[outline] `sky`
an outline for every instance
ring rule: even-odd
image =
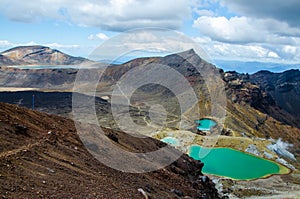
[[[295,64],[300,63],[300,0],[294,0],[217,0],[108,0],[33,0],[29,1],[11,0],[0,0],[0,22],[1,26],[0,37],[0,51],[21,45],[45,45],[76,56],[88,57],[92,51],[104,42],[115,36],[131,29],[152,27],[165,28],[179,32],[190,38],[195,42],[210,56],[212,60],[270,62],[276,63]],[[146,37],[152,37],[148,33]]]

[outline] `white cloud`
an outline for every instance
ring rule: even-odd
[[[275,59],[279,58],[279,55],[275,52],[270,51],[270,53],[269,51],[267,57],[270,58],[277,58]]]
[[[292,46],[284,46],[282,49],[282,51],[285,53],[294,54],[298,53],[296,52],[299,51],[299,48]]]
[[[103,42],[100,48],[96,49],[96,52],[92,53],[90,58],[93,60],[102,60],[100,59],[114,60],[115,58],[124,54],[131,54],[137,51],[148,53],[155,53],[156,56],[169,54],[176,53],[188,50],[192,48],[201,56],[205,59],[207,57],[195,42],[190,39],[186,36],[181,33],[176,31],[172,31],[161,29],[147,28],[149,29],[137,29],[132,31],[126,32],[110,39],[110,40]]]
[[[95,40],[99,39],[105,41],[103,40],[108,40],[109,38],[106,34],[102,33],[97,33],[99,34],[92,34],[88,36],[88,39],[91,40]]]
[[[282,44],[290,44],[294,42],[293,37],[297,38],[300,34],[300,29],[294,28],[285,23],[270,19],[258,19],[243,17],[232,17],[228,19],[225,17],[218,17],[202,16],[194,20],[193,27],[198,28],[202,34],[206,35],[215,40],[224,42],[235,43],[247,43],[260,42]]]
[[[239,42],[260,40],[262,39],[257,37],[260,35],[255,34],[256,30],[251,26],[249,21],[247,18],[243,17],[235,17],[228,19],[224,17],[216,17],[202,16],[200,17],[194,21],[194,25],[193,26],[199,29],[201,33],[210,37],[215,40],[222,41],[230,42],[234,42],[238,43]]]
[[[215,13],[213,11],[205,9],[198,9],[200,10],[196,9],[198,10],[193,11],[200,16],[215,16]]]
[[[298,60],[299,63],[300,61],[300,46],[292,46],[288,45],[284,45],[279,47],[278,48],[280,52],[280,55],[286,58],[287,62],[289,60]]]
[[[24,43],[13,44],[16,46],[28,46],[39,45],[37,42],[31,41],[30,42]]]
[[[142,0],[113,0],[107,1],[101,0],[97,1],[93,0],[40,0],[30,1],[8,0],[1,0],[0,8],[0,12],[4,14],[13,20],[27,22],[31,22],[39,20],[43,20],[44,17],[62,20],[84,26],[96,26],[106,30],[120,31],[133,28],[154,27],[162,27],[174,29],[178,29],[181,25],[183,20],[190,16],[190,6],[188,1],[182,0],[178,0],[175,2],[172,0]]]
[[[49,44],[44,44],[44,45],[49,47],[52,48],[67,49],[73,49],[80,48],[80,46],[75,44],[75,45],[64,44],[52,43],[47,43]]]
[[[299,20],[300,22],[300,14],[299,10],[300,6],[300,0],[284,0],[286,1],[278,0],[261,0],[241,1],[225,0],[221,0],[221,5],[226,7],[233,12],[255,18],[263,18],[261,19],[269,18],[284,22],[291,26],[300,27]]]
[[[7,48],[12,46],[14,45],[10,42],[6,40],[0,40],[0,48]]]
[[[212,40],[204,36],[205,37],[196,37],[192,39],[199,44],[202,49],[204,49],[209,56],[215,59],[224,60],[250,61],[272,62],[279,63],[300,63],[300,46],[280,45],[272,44],[266,45],[258,43],[248,44],[226,43]]]
[[[209,38],[211,37],[204,36],[200,36],[202,37],[196,37],[192,38],[194,41],[200,44],[204,44],[204,45],[209,43],[213,41]]]
[[[34,41],[32,41],[25,43],[21,43],[15,44],[10,42],[11,45],[8,47],[17,46],[29,46],[38,45],[45,46],[56,49],[71,49],[80,48],[80,46],[79,45],[67,44],[51,43],[43,43],[45,44],[38,43]]]
[[[201,16],[194,20],[193,27],[198,28],[202,36],[193,39],[197,42],[205,49],[207,50],[209,55],[217,59],[230,59],[244,61],[258,61],[287,62],[295,63],[300,61],[300,28],[292,27],[285,22],[283,22],[273,19],[261,19],[245,17],[246,16],[238,17],[232,17],[228,19],[225,17]]]

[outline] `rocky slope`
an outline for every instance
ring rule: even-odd
[[[36,69],[38,70],[32,69],[21,69],[9,67],[0,67],[0,87],[18,87],[29,88],[58,89],[58,88],[63,89],[72,89],[75,79],[77,73],[77,69]]]
[[[5,56],[0,54],[0,66],[5,65],[10,65],[17,64],[19,63],[14,63],[14,61]]]
[[[295,155],[295,156],[298,161],[300,158],[300,152],[298,149],[300,146],[300,118],[293,115],[282,109],[272,97],[258,85],[251,82],[249,75],[241,74],[234,72],[227,72],[223,74],[226,87],[227,99],[228,100],[227,107],[227,114],[224,126],[224,133],[230,133],[235,137],[244,137],[254,139],[258,138],[269,139],[277,139],[281,138],[285,141],[294,145],[288,149]],[[292,163],[299,169],[300,165],[295,162]]]
[[[267,91],[263,87],[258,84],[254,83],[253,77],[248,76],[250,75],[241,74],[234,72],[225,72],[224,75],[224,80],[226,83],[226,87],[227,95],[229,99],[231,104],[239,104],[241,107],[250,106],[258,111],[267,115],[283,123],[284,124],[300,128],[300,118],[295,114],[291,113],[288,109],[282,108],[278,100],[274,97]],[[289,103],[289,101],[297,101],[299,98],[299,96],[294,96],[294,98],[288,99],[286,103]],[[298,113],[300,110],[296,105],[293,109],[293,111]]]
[[[300,70],[290,70],[280,73],[274,73],[267,71],[261,71],[254,74],[250,76],[250,81],[259,85],[263,91],[264,91],[274,99],[274,100],[280,107],[296,117],[300,118]]]
[[[0,103],[0,187],[1,198],[123,198],[182,198],[188,196],[192,198],[219,198],[213,184],[207,177],[203,178],[201,173],[202,163],[196,161],[184,155],[171,165],[164,169],[148,173],[136,174],[124,173],[110,168],[93,158],[83,145],[78,136],[72,120],[61,117],[30,110],[11,105]],[[131,137],[121,132],[104,129],[106,135],[112,138],[112,142],[126,150],[138,152],[153,151],[165,145],[165,144],[151,138],[147,138],[143,139]],[[148,196],[143,196],[142,192]]]
[[[22,46],[13,48],[0,53],[0,66],[4,66],[25,65],[75,65],[80,64],[87,60],[84,58],[78,57],[74,57],[61,52],[55,49],[52,49],[48,47],[42,46],[37,46],[39,45],[35,46]]]

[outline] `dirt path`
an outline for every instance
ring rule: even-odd
[[[13,155],[17,155],[19,152],[23,151],[27,151],[36,146],[42,145],[41,144],[39,140],[38,142],[27,144],[29,145],[25,145],[20,147],[19,148],[8,151],[7,151],[0,153],[0,159],[3,158],[8,157]]]

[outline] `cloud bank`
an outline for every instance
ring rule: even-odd
[[[8,0],[0,0],[0,12],[3,13],[12,20],[30,23],[33,22],[49,18],[67,21],[74,24],[82,26],[88,26],[99,27],[104,30],[117,31],[122,31],[135,28],[152,27],[161,27],[173,29],[177,29],[181,26],[184,19],[189,16],[189,5],[188,1],[182,0],[176,0],[176,3],[172,0],[119,0],[100,0],[96,1],[92,0],[40,0],[30,1]]]
[[[199,16],[193,20],[193,27],[197,29],[202,36],[198,36],[197,40],[201,40],[200,44],[203,45],[203,48],[208,50],[210,55],[218,59],[227,59],[251,61],[257,60],[258,61],[284,62],[293,63],[300,62],[300,58],[299,54],[300,50],[300,1],[294,0],[281,1],[275,0],[257,1],[259,0],[247,1],[218,0],[214,2],[214,7],[217,4],[218,9],[214,9],[214,13],[200,12],[198,8]],[[200,1],[204,7],[208,5],[211,7],[213,3],[205,1]],[[202,37],[210,38],[210,41],[200,39]],[[227,15],[224,15],[224,10],[227,10]]]
[[[284,22],[288,24],[293,27],[300,27],[300,0],[284,0],[286,1],[278,0],[262,0],[264,1],[259,0],[243,1],[225,0],[221,0],[221,5],[228,7],[230,11],[248,16],[255,18],[268,18],[275,19],[279,21]]]

